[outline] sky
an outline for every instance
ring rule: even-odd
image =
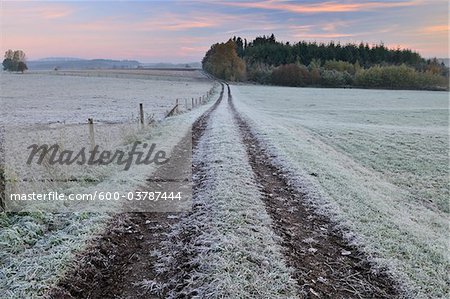
[[[255,0],[241,1],[209,0],[187,1],[178,0],[154,1],[9,1],[1,0],[1,42],[0,47],[3,52],[9,49],[23,49],[30,60],[52,57],[63,57],[125,59],[134,59],[144,62],[198,62],[213,43],[225,41],[234,35],[251,40],[257,36],[275,34],[277,40],[291,43],[302,40],[322,42],[336,41],[344,44],[350,42],[384,43],[388,47],[410,48],[425,57],[448,57],[448,41],[449,27],[448,18],[449,4],[447,0],[378,0],[370,1],[356,0],[298,1],[276,0]]]

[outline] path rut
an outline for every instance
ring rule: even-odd
[[[303,199],[303,195],[290,185],[283,170],[276,165],[243,116],[236,110],[229,85],[222,84],[222,91],[216,103],[194,123],[192,135],[194,158],[192,166],[193,200],[192,211],[185,213],[125,213],[117,215],[109,224],[106,231],[87,250],[79,255],[79,262],[47,296],[53,298],[245,298],[397,298],[402,296],[397,292],[396,284],[385,274],[375,271],[367,258],[355,247],[348,245],[330,221],[323,216],[316,214]],[[178,163],[182,163],[183,155],[180,151]],[[229,97],[224,100],[225,92]]]

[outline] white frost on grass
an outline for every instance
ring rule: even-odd
[[[413,189],[405,185],[427,180],[432,184],[431,191],[437,198],[448,193],[448,176],[448,168],[440,171],[439,176],[447,176],[436,181],[427,174],[429,168],[441,169],[448,157],[442,158],[441,140],[445,140],[448,128],[444,126],[447,121],[443,115],[448,112],[442,108],[448,94],[407,92],[282,88],[274,87],[238,86],[232,88],[236,106],[250,123],[256,135],[269,149],[274,160],[291,174],[291,181],[319,211],[330,215],[346,233],[349,240],[360,246],[379,267],[387,267],[392,274],[405,284],[406,295],[418,298],[432,297],[437,298],[445,297],[449,291],[448,270],[450,266],[448,259],[448,214],[418,198]],[[422,166],[412,175],[402,176],[407,165],[392,159],[396,157],[410,157],[412,151],[421,156],[427,154],[428,160],[419,160]],[[412,145],[408,149],[393,142],[399,134]],[[375,144],[385,145],[390,138],[390,152],[370,148]],[[424,147],[417,147],[417,140],[427,140],[431,146],[424,151]],[[377,164],[391,164],[386,174]],[[332,139],[344,131],[348,134],[345,138]],[[368,126],[362,125],[367,120],[373,123]],[[395,133],[389,137],[385,130]],[[411,111],[417,116],[411,120]]]
[[[25,298],[40,298],[56,280],[62,276],[67,267],[71,263],[75,253],[83,248],[90,239],[103,228],[105,223],[109,219],[109,215],[105,214],[74,213],[60,214],[42,213],[36,212],[23,214],[0,214],[1,221],[0,230],[0,298],[20,299]]]
[[[212,115],[207,128],[198,145],[198,150],[194,152],[194,164],[202,164],[206,170],[201,187],[194,197],[193,204],[193,212],[184,217],[176,226],[164,248],[156,252],[161,261],[159,269],[169,268],[176,269],[182,265],[175,264],[178,260],[169,254],[181,252],[188,257],[196,257],[188,263],[195,266],[188,277],[181,272],[174,280],[183,279],[184,289],[169,292],[170,297],[176,297],[181,294],[198,298],[297,298],[295,281],[290,276],[291,271],[286,265],[281,253],[282,249],[278,244],[280,240],[271,229],[271,220],[266,211],[249,162],[245,147],[241,140],[237,125],[225,98]],[[192,238],[187,245],[179,241],[180,236],[189,234]]]
[[[106,222],[111,216],[110,214],[81,212],[73,213],[44,213],[37,211],[32,213],[12,214],[0,214],[0,298],[38,298],[62,276],[67,268],[73,262],[74,254],[83,249],[96,234],[101,232]],[[163,145],[167,151],[171,150],[191,128],[192,123],[211,106],[217,97],[216,92],[207,104],[198,107],[190,112],[166,119],[159,126],[140,131],[136,136],[137,140],[144,142],[153,142]],[[145,180],[157,168],[153,167],[133,167],[128,171],[124,171],[111,164],[98,184],[75,184],[62,191],[78,193],[89,193],[95,190],[129,192],[147,184]],[[118,209],[119,204],[113,206]],[[107,207],[110,212],[111,207]]]
[[[86,71],[76,76],[65,76],[47,72],[29,73],[23,75],[4,73],[0,73],[0,82],[2,109],[0,124],[24,126],[28,125],[61,123],[68,124],[75,124],[86,123],[88,118],[94,118],[95,122],[106,123],[123,123],[135,118],[139,115],[139,103],[143,103],[146,116],[153,115],[158,120],[175,105],[177,98],[182,108],[190,108],[191,98],[197,98],[205,94],[212,86],[212,81],[198,78],[190,80],[178,76],[171,81],[171,77],[164,77],[160,80],[155,80],[154,75],[147,78],[135,78],[133,72],[122,71],[121,77],[114,77],[112,71],[103,71],[106,77],[90,76],[92,72]],[[186,98],[189,107],[184,107]]]
[[[45,145],[59,144],[61,151],[70,150],[74,152],[73,157],[84,147],[88,159],[90,147],[88,125],[71,125],[53,127],[43,126],[28,126],[24,128],[15,126],[7,126],[4,135],[5,164],[8,193],[41,193],[54,192],[79,194],[83,193],[92,194],[96,191],[101,192],[118,192],[122,195],[126,192],[132,191],[130,187],[145,183],[145,179],[154,169],[156,165],[134,165],[127,171],[123,171],[125,165],[118,165],[114,163],[107,165],[78,165],[74,163],[70,165],[48,165],[48,163],[37,164],[38,155],[30,165],[26,164],[31,151],[28,147],[32,144]],[[191,123],[213,103],[217,96],[217,85],[215,85],[214,91],[208,99],[208,105],[198,106],[189,113],[184,113],[174,118],[166,118],[161,125],[147,125],[143,130],[138,123],[129,124],[95,124],[95,145],[99,145],[99,151],[107,150],[113,152],[119,150],[125,153],[129,153],[135,141],[156,145],[155,152],[162,150],[169,156],[173,148],[191,129]],[[105,207],[109,210],[115,210],[116,206],[107,207],[105,202],[96,201],[95,203],[77,202],[71,206],[78,205],[82,207],[77,210],[99,212]],[[53,202],[54,207],[47,209],[50,211],[65,212],[74,210],[65,209],[61,203]],[[33,202],[32,211],[35,206],[43,209],[49,206],[48,202]],[[20,204],[31,205],[27,202],[20,202]],[[146,151],[140,146],[139,150]],[[78,181],[70,181],[74,178]]]

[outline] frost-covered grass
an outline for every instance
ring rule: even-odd
[[[30,166],[26,163],[31,152],[28,148],[31,144],[44,145],[58,144],[61,151],[68,150],[74,152],[74,156],[84,147],[88,152],[91,147],[88,124],[71,123],[73,114],[78,115],[84,111],[99,110],[107,115],[106,123],[94,117],[95,145],[99,145],[99,151],[107,150],[111,151],[120,150],[126,153],[131,149],[134,142],[138,141],[157,144],[156,150],[163,150],[169,153],[176,142],[190,130],[191,119],[186,119],[188,126],[167,118],[162,126],[157,126],[160,120],[157,116],[152,125],[142,129],[135,119],[128,118],[124,123],[120,123],[124,117],[125,110],[137,108],[138,104],[134,107],[127,107],[129,98],[133,98],[139,102],[139,97],[145,96],[150,105],[143,104],[145,111],[156,114],[164,109],[164,113],[176,103],[166,100],[177,94],[185,96],[206,94],[214,85],[212,81],[203,80],[179,81],[171,82],[162,80],[88,77],[48,75],[39,73],[22,76],[10,74],[2,75],[2,84],[12,83],[8,87],[8,91],[3,94],[7,108],[1,122],[5,125],[4,135],[5,169],[7,181],[7,191],[15,193],[47,192],[51,191],[79,193],[83,192],[92,193],[92,186],[89,182],[97,182],[94,186],[98,191],[126,191],[131,181],[140,182],[138,178],[143,179],[143,173],[151,171],[154,164],[135,166],[123,176],[122,166],[115,164],[105,166],[71,165],[67,166],[42,164],[35,164],[37,157]],[[185,112],[190,108],[191,100],[185,102],[180,99],[180,111]],[[105,92],[105,99],[88,101],[89,96]],[[201,108],[176,119],[189,118],[205,110]],[[48,124],[47,115],[51,115],[60,122]],[[23,123],[17,112],[21,111],[28,113]],[[116,190],[109,188],[111,177],[115,179]],[[81,111],[73,111],[71,105],[80,106]],[[19,83],[27,85],[23,90],[18,88]],[[17,89],[17,93],[11,92],[13,88]],[[62,109],[63,113],[59,114],[57,109]],[[210,100],[217,95],[210,95]],[[65,180],[73,181],[66,184]],[[150,107],[160,107],[154,110]]]
[[[44,213],[37,211],[31,213],[13,214],[0,214],[0,298],[33,298],[42,295],[64,272],[76,252],[82,249],[93,236],[100,231],[111,214],[82,212],[70,213]],[[66,192],[90,192],[94,190],[117,191],[126,192],[135,190],[145,184],[145,180],[155,169],[150,167],[144,168],[133,167],[128,171],[123,171],[111,174],[98,184],[85,186],[76,185],[67,188]],[[177,143],[196,118],[210,106],[212,102],[191,112],[168,119],[161,125],[159,137],[146,136],[152,141],[158,138],[164,139],[165,145],[169,147]],[[83,210],[101,211],[102,207],[111,212],[113,207],[109,206],[93,208],[89,206]],[[167,135],[163,134],[164,130],[172,131],[176,130],[180,133]],[[139,136],[141,141],[146,141],[145,134]]]
[[[122,77],[138,79],[163,80],[178,81],[187,81],[201,79],[205,79],[205,76],[201,70],[182,69],[99,69],[97,70],[70,70],[48,71],[38,71],[38,73],[49,73],[55,75],[60,75],[67,76],[65,75],[79,76],[120,78]]]
[[[72,71],[75,75],[64,75],[59,72],[44,72],[28,73],[23,75],[4,73],[0,75],[2,109],[0,111],[0,124],[6,165],[5,168],[8,179],[17,179],[17,183],[10,184],[11,191],[26,193],[24,185],[37,191],[54,190],[61,184],[42,184],[40,180],[48,178],[57,181],[75,178],[81,181],[101,180],[118,171],[112,167],[79,167],[73,164],[68,167],[28,165],[25,165],[31,151],[27,147],[33,144],[58,144],[62,150],[70,150],[76,153],[83,147],[90,149],[89,129],[87,125],[87,118],[94,118],[95,144],[100,146],[100,150],[128,150],[133,142],[163,133],[157,129],[141,130],[137,120],[139,103],[143,103],[146,120],[160,121],[179,99],[179,111],[185,112],[191,109],[191,99],[203,96],[214,86],[213,82],[198,72],[161,71],[129,71],[100,70],[96,71]],[[172,128],[172,132],[178,137],[181,132],[178,128]],[[159,149],[167,144],[162,137],[158,145]],[[144,77],[135,78],[136,74]],[[23,179],[28,181],[21,185]]]
[[[86,123],[88,118],[94,118],[95,122],[106,123],[126,122],[139,115],[139,103],[143,103],[146,114],[155,116],[158,120],[175,105],[176,99],[180,99],[180,104],[184,105],[184,99],[198,98],[206,93],[212,86],[212,82],[206,79],[177,77],[173,78],[169,77],[156,78],[152,75],[148,78],[134,78],[132,74],[123,74],[119,77],[108,76],[112,71],[103,71],[105,76],[88,76],[90,72],[83,72],[76,76],[70,75],[66,76],[43,72],[25,74],[21,75],[2,72],[0,76],[0,82],[2,109],[0,123],[11,125],[28,125],[56,123],[75,124]]]
[[[32,213],[12,214],[0,214],[0,298],[37,298],[43,295],[48,288],[63,274],[76,251],[82,249],[86,243],[95,233],[100,231],[109,216],[105,214],[75,213],[56,214],[36,212]]]
[[[291,172],[293,182],[307,194],[307,198],[321,211],[330,214],[347,232],[348,238],[361,246],[378,265],[388,267],[393,275],[404,282],[408,296],[440,298],[449,293],[448,228],[449,218],[448,211],[449,183],[448,156],[448,93],[436,92],[308,89],[250,86],[236,86],[233,90],[236,106],[248,118],[259,138],[265,142],[278,162]]]
[[[203,165],[206,173],[202,179],[202,187],[194,197],[193,212],[182,218],[175,228],[164,248],[157,249],[156,253],[162,262],[158,267],[163,272],[167,267],[172,270],[183,268],[172,255],[180,254],[195,258],[188,263],[195,268],[187,275],[178,271],[174,283],[183,284],[185,288],[170,291],[168,296],[174,298],[183,294],[200,298],[297,298],[295,282],[290,276],[290,269],[286,266],[278,244],[279,240],[272,230],[270,217],[267,213],[249,163],[245,147],[241,141],[238,128],[225,98],[212,115],[207,128],[199,143],[198,148],[194,155],[194,163]],[[186,245],[179,240],[182,235],[188,235],[192,238]]]
[[[449,213],[448,146],[449,142],[448,131],[448,93],[442,92],[363,90],[322,89],[305,89],[246,86],[238,89],[242,94],[252,100],[251,105],[257,104],[258,110],[275,119],[275,123],[281,123],[285,126],[295,127],[299,125],[317,138],[349,156],[365,167],[372,169],[383,175],[386,180],[410,192],[414,200]]]
[[[124,206],[116,205],[103,205],[96,207],[89,206],[78,208],[79,212],[65,212],[65,206],[58,207],[59,213],[47,213],[36,210],[36,212],[0,214],[0,298],[36,298],[43,294],[64,272],[73,261],[74,254],[83,248],[93,236],[101,231],[111,214],[99,213],[103,211],[113,212]],[[145,180],[156,168],[152,166],[131,167],[129,171],[124,171],[117,165],[111,165],[96,171],[92,171],[88,174],[99,181],[85,183],[75,182],[71,184],[56,186],[66,193],[91,193],[95,190],[127,192],[136,190],[146,184]],[[150,143],[155,143],[169,154],[172,149],[191,128],[192,122],[212,105],[213,99],[217,99],[217,92],[211,98],[210,102],[184,114],[169,118],[154,126],[132,131],[133,140]],[[124,150],[130,147],[129,142],[125,142],[120,132],[108,141]],[[56,138],[58,142],[65,143],[61,140],[67,139],[67,144],[79,141],[79,137],[70,130],[61,137]],[[51,185],[40,187],[54,191]],[[26,142],[26,136],[17,134],[25,139],[21,142]]]

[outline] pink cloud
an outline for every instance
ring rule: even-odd
[[[377,19],[375,28],[369,27],[373,32],[358,32],[357,25],[368,21],[342,15],[343,21],[341,15],[316,19],[309,24],[296,15],[292,15],[290,19],[275,20],[266,12],[251,10],[251,12],[234,14],[218,10],[203,12],[191,10],[175,13],[172,9],[164,8],[157,12],[149,10],[148,14],[137,15],[133,10],[89,15],[82,14],[89,5],[79,4],[44,2],[17,2],[7,1],[2,3],[2,50],[7,48],[24,49],[31,59],[49,56],[75,56],[87,58],[98,57],[159,60],[168,59],[200,59],[212,43],[227,40],[232,34],[239,34],[244,38],[251,39],[258,35],[272,33],[280,40],[294,42],[302,39],[327,41],[331,39],[345,41],[398,41],[404,44],[414,45],[414,49],[424,50],[424,54],[446,51],[447,46],[445,42],[448,38],[448,27],[442,19],[433,19],[435,24],[421,24],[412,20],[409,26],[382,23]],[[246,2],[238,2],[221,2],[225,5],[312,14],[322,12],[346,12],[418,5],[423,2],[416,0],[407,1],[395,0],[390,2],[353,0],[357,2],[341,1],[329,1],[313,4],[309,1],[298,1],[270,0]],[[202,33],[193,34],[194,29]],[[377,15],[378,19],[382,12]]]
[[[30,2],[25,6],[20,4],[20,2],[4,2],[1,9],[2,17],[12,16],[16,18],[35,18],[37,17],[45,20],[49,20],[63,18],[67,17],[72,14],[76,12],[76,9],[72,6],[59,3],[50,3],[42,2],[36,3]]]
[[[428,34],[443,33],[448,33],[449,29],[449,25],[445,24],[444,25],[440,25],[428,26],[422,29],[421,31]]]
[[[372,2],[350,3],[340,3],[333,1],[316,4],[294,4],[290,2],[270,0],[258,2],[221,2],[221,4],[225,5],[249,8],[257,8],[271,10],[278,10],[296,13],[327,13],[346,12],[365,11],[386,8],[402,7],[418,5],[422,1],[416,0],[405,2],[393,1],[395,2],[378,2],[374,1]]]
[[[351,37],[355,36],[354,34],[338,33],[297,33],[299,34],[294,34],[294,37],[300,39],[331,39],[336,38]]]
[[[185,30],[197,28],[206,28],[213,27],[217,25],[217,23],[209,21],[187,21],[183,22],[179,22],[174,24],[170,24],[162,25],[159,27],[164,30]]]

